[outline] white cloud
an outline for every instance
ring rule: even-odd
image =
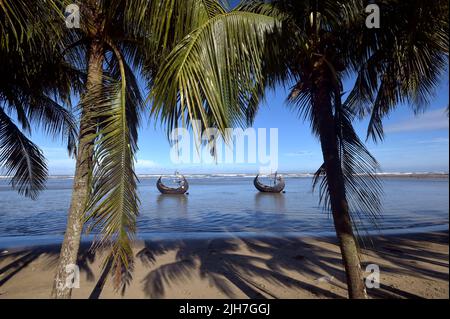
[[[385,132],[388,133],[406,132],[413,131],[426,131],[448,129],[449,127],[449,119],[447,116],[445,107],[440,109],[437,109],[396,123],[385,126]]]
[[[158,166],[156,162],[149,160],[142,159],[138,159],[136,164],[136,168],[154,168]]]
[[[295,151],[297,152],[292,152],[286,153],[283,155],[291,157],[304,156],[310,156],[314,154],[314,152],[308,151]]]
[[[449,138],[447,137],[437,137],[435,138],[434,138],[427,140],[418,141],[418,144],[448,144],[449,142]]]

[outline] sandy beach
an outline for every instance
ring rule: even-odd
[[[173,240],[137,242],[134,248],[136,258],[132,281],[123,295],[113,290],[111,277],[101,272],[102,252],[92,253],[84,244],[78,264],[81,271],[80,288],[73,290],[73,298],[300,298],[346,298],[344,273],[338,248],[333,238],[230,238],[207,240]],[[380,289],[369,289],[370,298],[449,298],[449,255],[448,232],[434,232],[436,233],[380,236],[365,239],[366,247],[362,249],[363,265],[376,264],[380,267]],[[57,245],[3,250],[0,256],[0,298],[49,298],[53,277],[59,249]]]

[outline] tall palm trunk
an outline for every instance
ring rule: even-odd
[[[64,239],[62,246],[58,263],[53,292],[54,297],[59,298],[70,298],[72,289],[65,285],[70,275],[66,269],[67,266],[76,264],[83,225],[83,220],[85,209],[89,194],[89,177],[92,165],[93,155],[93,143],[92,134],[95,134],[95,123],[92,121],[90,113],[92,106],[85,105],[81,115],[80,126],[80,133],[73,188],[71,202],[68,214],[67,226]],[[90,95],[102,82],[103,46],[101,42],[97,40],[93,40],[90,45],[88,53],[88,74],[86,86],[86,94]]]
[[[338,238],[343,261],[346,273],[348,290],[350,298],[356,298],[360,299],[367,298],[360,261],[359,252],[356,239],[354,235],[346,195],[342,168],[341,166],[334,117],[332,112],[331,95],[332,89],[330,80],[328,67],[323,60],[316,64],[315,85],[317,89],[313,98],[314,105],[318,120],[318,127],[330,199],[332,214],[336,233]]]

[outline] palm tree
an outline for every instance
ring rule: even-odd
[[[84,223],[90,221],[88,230],[97,229],[102,236],[95,247],[111,244],[111,249],[103,265],[110,265],[115,279],[116,288],[124,288],[130,279],[133,266],[133,257],[131,245],[136,229],[139,201],[136,189],[138,181],[134,171],[134,157],[137,150],[137,131],[144,103],[136,77],[140,76],[147,82],[150,89],[163,57],[190,32],[200,27],[211,18],[224,12],[220,2],[215,0],[110,0],[87,0],[80,7],[80,28],[68,30],[61,38],[65,43],[65,59],[80,70],[87,70],[86,84],[81,98],[78,149],[71,204],[69,209],[67,226],[58,264],[53,293],[57,298],[69,298],[72,290],[65,284],[68,280],[67,266],[76,263]],[[217,113],[205,106],[209,122],[225,124],[232,113]],[[274,18],[264,17],[271,22]]]
[[[50,0],[45,6],[28,1],[5,1],[0,2],[0,30],[1,34],[0,51],[0,72],[2,76],[0,80],[0,163],[5,174],[12,176],[11,185],[21,194],[34,199],[38,196],[39,191],[45,187],[45,182],[48,174],[46,162],[42,152],[29,138],[33,128],[41,128],[52,136],[60,135],[68,144],[69,154],[74,152],[76,138],[76,124],[70,111],[63,106],[61,102],[66,105],[70,103],[70,94],[74,92],[73,88],[82,80],[81,75],[60,59],[58,48],[52,45],[47,37],[43,43],[44,35],[40,30],[45,21],[38,19],[38,13],[48,14],[54,4]]]
[[[139,66],[139,47],[132,42],[142,36],[142,31],[132,29],[146,16],[139,16],[139,1],[105,1],[89,0],[80,4],[80,29],[67,29],[64,53],[66,60],[81,70],[86,70],[87,78],[79,106],[80,112],[78,145],[72,197],[68,214],[67,227],[59,258],[53,292],[55,298],[70,298],[71,290],[66,284],[68,275],[65,267],[76,263],[83,226],[87,219],[93,220],[93,227],[99,227],[104,236],[98,245],[114,240],[112,249],[104,264],[111,263],[116,271],[117,278],[121,278],[122,269],[129,266],[131,250],[130,243],[132,234],[135,228],[135,219],[138,212],[138,200],[136,190],[137,179],[134,173],[134,156],[137,149],[137,131],[139,123],[139,116],[143,109],[142,94],[132,69]],[[61,1],[62,9],[69,2]]]
[[[347,277],[347,284],[350,298],[367,298],[354,228],[356,219],[366,213],[374,223],[379,216],[381,186],[375,175],[378,165],[352,127],[352,121],[358,117],[370,116],[368,135],[376,140],[383,138],[382,119],[400,102],[408,102],[415,111],[421,111],[432,95],[441,73],[445,68],[448,52],[448,4],[444,1],[417,0],[409,2],[398,0],[377,1],[381,14],[381,29],[368,29],[365,25],[365,1],[359,0],[310,0],[298,1],[280,0],[266,1],[248,0],[229,13],[219,13],[189,35],[175,47],[163,64],[156,78],[153,93],[156,101],[152,109],[174,127],[191,118],[208,118],[208,109],[213,114],[230,114],[231,124],[240,123],[244,115],[250,124],[257,111],[258,102],[263,98],[266,88],[273,88],[278,84],[292,87],[287,101],[301,116],[309,121],[313,132],[320,141],[324,162],[315,174],[314,185],[319,183],[321,201],[331,211]],[[356,78],[351,92],[343,92],[343,79]],[[240,24],[239,16],[251,17],[253,21],[249,28]],[[216,123],[220,127],[228,123]]]

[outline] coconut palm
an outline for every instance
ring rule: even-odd
[[[56,298],[69,298],[72,290],[66,284],[68,274],[65,267],[76,263],[83,226],[87,219],[94,221],[91,227],[97,227],[104,236],[97,244],[101,245],[113,239],[113,246],[104,264],[111,263],[116,273],[116,278],[122,278],[122,269],[130,269],[131,237],[135,228],[135,219],[138,212],[138,201],[136,189],[137,179],[134,173],[134,157],[137,150],[137,131],[143,106],[140,89],[135,76],[135,70],[140,66],[139,47],[132,41],[137,41],[143,35],[144,31],[135,28],[145,16],[141,16],[139,1],[105,1],[89,0],[80,4],[80,29],[66,29],[64,40],[64,49],[65,59],[80,70],[85,70],[87,78],[79,104],[80,113],[78,146],[72,196],[68,216],[67,227],[58,262],[53,293]],[[61,1],[60,4],[63,9],[68,2]],[[150,46],[148,40],[141,43]]]
[[[134,159],[137,148],[137,131],[140,117],[145,110],[140,88],[136,79],[138,75],[144,79],[150,89],[163,57],[190,32],[200,27],[207,21],[225,12],[220,2],[213,0],[132,0],[89,0],[80,4],[80,28],[66,31],[64,52],[66,60],[79,69],[86,70],[87,80],[80,103],[80,127],[73,190],[66,231],[57,268],[53,293],[57,298],[69,298],[72,290],[65,284],[68,280],[67,265],[76,264],[82,230],[86,221],[90,221],[88,230],[97,229],[100,234],[100,240],[96,241],[96,247],[111,244],[110,252],[105,259],[104,266],[110,265],[114,275],[116,287],[124,287],[131,278],[133,259],[131,245],[136,229],[136,220],[139,208],[139,201],[136,189],[138,181],[134,171]],[[202,118],[205,126],[207,121],[225,127],[234,113],[204,106],[207,117]],[[235,18],[241,20],[240,25],[249,27],[257,14],[239,14]],[[269,17],[265,17],[265,21],[274,21]],[[266,27],[259,24],[261,30]],[[217,97],[217,93],[209,92]]]
[[[379,166],[352,128],[353,119],[369,116],[368,136],[378,140],[383,137],[382,120],[398,103],[406,102],[416,111],[420,111],[429,101],[441,73],[445,68],[448,52],[448,4],[444,1],[424,1],[380,0],[381,29],[366,28],[365,0],[244,1],[230,13],[219,13],[183,39],[168,56],[156,78],[153,93],[155,100],[153,111],[175,127],[183,121],[199,118],[208,119],[208,110],[213,114],[232,114],[228,123],[216,122],[218,126],[241,123],[243,116],[251,123],[267,88],[273,88],[279,84],[292,87],[286,102],[309,122],[321,145],[324,162],[315,174],[314,185],[320,185],[320,197],[326,208],[331,211],[346,273],[349,298],[366,298],[354,222],[360,217],[367,216],[375,223],[380,214],[380,202],[381,186],[375,174]],[[250,29],[239,23],[241,15],[254,19]],[[355,78],[354,85],[348,93],[343,91],[343,81]],[[266,28],[270,20],[274,27]]]
[[[33,199],[37,197],[40,190],[45,187],[45,181],[48,175],[46,162],[42,152],[29,138],[33,129],[41,128],[52,136],[62,135],[63,140],[68,142],[69,154],[74,151],[76,136],[76,125],[70,111],[64,107],[70,103],[70,95],[82,79],[82,75],[71,67],[60,58],[58,47],[52,45],[47,37],[43,43],[44,35],[41,31],[45,21],[38,19],[40,13],[47,14],[54,9],[54,4],[50,1],[45,5],[35,4],[31,1],[13,1],[5,0],[0,3],[0,30],[1,34],[0,51],[0,72],[2,76],[0,80],[0,162],[3,172],[12,177],[11,184],[20,193]]]

